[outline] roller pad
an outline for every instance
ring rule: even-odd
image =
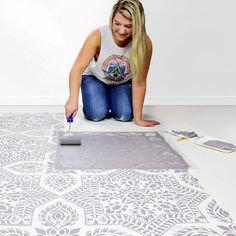
[[[61,133],[60,138],[60,145],[81,145],[81,140],[79,134],[75,132],[63,132],[65,133]]]

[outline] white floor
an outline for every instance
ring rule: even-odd
[[[136,126],[133,122],[125,123],[115,121],[111,119],[100,122],[91,122],[84,119],[81,110],[78,114],[72,126],[72,131],[163,131],[169,128],[174,129],[181,129],[189,131],[193,131],[202,136],[208,136],[213,137],[236,144],[236,127],[235,123],[236,111],[236,106],[146,106],[144,109],[144,115],[146,118],[155,119],[161,122],[160,126],[149,128]],[[201,186],[212,195],[222,208],[229,212],[232,218],[236,221],[236,170],[236,151],[230,154],[226,154],[194,145],[192,140],[181,141],[181,142],[176,141],[176,137],[166,134],[166,137],[170,139],[178,148],[192,165],[191,173],[198,179]],[[29,106],[25,107],[21,106],[0,106],[0,113],[11,112],[64,112],[63,106],[36,106],[38,107]]]

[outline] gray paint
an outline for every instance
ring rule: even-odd
[[[68,168],[72,169],[76,168],[81,169],[125,169],[129,168],[138,169],[184,169],[188,168],[188,164],[184,160],[181,155],[168,144],[163,137],[156,132],[88,132],[74,133],[75,138],[80,139],[83,145],[79,146],[73,146],[57,145],[56,164],[57,168]]]

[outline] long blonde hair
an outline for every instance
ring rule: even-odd
[[[110,18],[110,26],[112,30],[112,25],[114,17],[117,12],[121,13],[123,16],[132,21],[132,43],[130,55],[130,62],[132,73],[133,78],[139,79],[141,76],[145,63],[147,50],[146,45],[146,38],[145,17],[144,10],[142,5],[140,1],[138,0],[118,0],[114,6],[113,7],[112,12]]]

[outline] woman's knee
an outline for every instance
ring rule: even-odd
[[[108,110],[106,109],[95,109],[91,111],[90,109],[90,111],[86,111],[86,109],[83,109],[83,112],[85,116],[88,120],[95,121],[95,122],[100,121],[105,119],[108,113]]]
[[[81,88],[82,94],[83,108],[83,112],[86,118],[93,121],[99,121],[105,119],[107,114],[109,110],[109,97],[107,87],[104,83],[100,81],[96,78],[92,76],[83,76],[82,84]]]
[[[116,120],[124,122],[128,122],[132,120],[133,118],[133,112],[131,111],[127,111],[122,113],[117,114],[113,114],[113,116]]]

